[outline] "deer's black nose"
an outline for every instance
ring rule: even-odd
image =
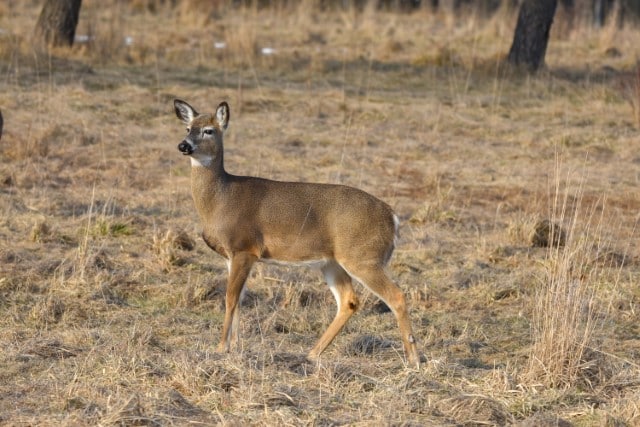
[[[178,150],[184,154],[184,155],[188,155],[192,154],[194,150],[190,143],[186,142],[187,141],[182,141],[178,146]]]

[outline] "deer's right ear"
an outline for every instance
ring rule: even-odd
[[[192,107],[186,102],[179,99],[174,99],[174,107],[176,115],[184,124],[189,125],[191,122],[198,114],[193,107]]]

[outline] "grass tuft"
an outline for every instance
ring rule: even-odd
[[[187,261],[182,255],[182,251],[189,251],[194,249],[195,245],[195,241],[187,234],[182,230],[176,231],[171,229],[163,234],[159,232],[153,236],[153,249],[157,257],[159,262],[163,269],[167,270],[173,267],[177,267],[185,265]]]
[[[603,234],[604,202],[598,201],[591,206],[583,207],[583,191],[581,187],[571,196],[567,187],[561,191],[561,178],[557,178],[552,208],[553,219],[537,225],[534,243],[544,241],[547,251],[544,274],[537,292],[532,321],[533,344],[526,376],[531,383],[538,383],[548,387],[566,388],[579,384],[592,384],[591,369],[598,361],[591,357],[596,346],[595,332],[598,327],[598,306],[597,295],[601,270],[593,261],[595,256],[603,250]],[[556,224],[568,224],[566,233]],[[569,200],[574,201],[570,207]]]

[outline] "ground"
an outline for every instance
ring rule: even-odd
[[[582,21],[555,20],[544,69],[532,76],[504,65],[516,16],[506,9],[491,17],[424,10],[411,14],[380,11],[318,11],[311,2],[275,9],[221,8],[202,14],[200,2],[183,0],[174,6],[160,2],[83,2],[75,47],[45,51],[30,42],[40,2],[13,2],[0,6],[0,107],[4,120],[0,155],[0,423],[10,425],[181,425],[185,424],[278,425],[524,425],[631,426],[640,423],[639,220],[640,31],[632,25],[595,30]],[[203,111],[212,111],[223,99],[231,105],[231,119],[225,142],[225,166],[231,173],[294,181],[340,183],[358,187],[390,203],[401,219],[401,237],[387,271],[407,296],[423,362],[419,370],[406,365],[394,316],[359,284],[362,307],[316,363],[304,357],[336,313],[333,297],[317,270],[259,265],[252,273],[242,308],[240,349],[227,354],[216,353],[224,313],[225,261],[205,246],[189,189],[190,163],[176,148],[185,133],[171,106],[177,96]],[[563,228],[564,245],[547,247],[532,237],[541,223]]]

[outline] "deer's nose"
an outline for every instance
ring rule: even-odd
[[[185,140],[183,140],[178,146],[178,150],[184,154],[184,155],[188,155],[192,154],[194,150],[193,149],[192,145]]]

